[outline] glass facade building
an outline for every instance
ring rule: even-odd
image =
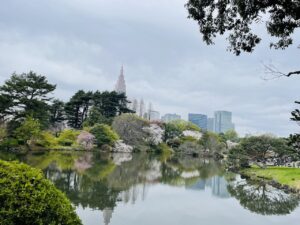
[[[201,114],[197,114],[189,113],[188,116],[188,120],[194,124],[196,125],[203,130],[207,130],[207,115]]]
[[[207,130],[213,132],[214,132],[214,118],[208,118],[207,123]]]
[[[214,116],[214,132],[219,133],[224,133],[229,130],[234,130],[234,125],[232,122],[232,113],[227,111],[215,111]]]

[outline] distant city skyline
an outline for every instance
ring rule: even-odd
[[[188,113],[187,117],[187,121],[189,121],[193,123],[203,130],[206,131],[206,130],[218,133],[223,133],[227,131],[236,128],[232,121],[232,112],[219,110],[214,112],[214,118],[208,118],[207,114],[195,113]],[[127,96],[129,101],[131,101],[129,107],[136,112],[136,114],[143,118],[151,121],[155,121],[160,120],[166,122],[170,122],[177,119],[182,119],[182,116],[176,113],[177,112],[171,113],[167,113],[163,116],[158,109],[154,110],[153,105],[150,100],[147,110],[143,98],[139,101],[135,98],[131,99],[131,98]],[[127,94],[125,76],[124,70],[124,66],[122,64],[121,68],[120,73],[116,82],[115,88],[114,90],[119,93],[123,93]]]

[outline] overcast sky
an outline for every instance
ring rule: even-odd
[[[153,0],[147,1],[133,0],[2,0],[0,11],[0,82],[2,83],[14,72],[20,73],[32,70],[48,77],[49,81],[57,84],[56,97],[66,100],[78,89],[91,90],[113,90],[122,63],[124,65],[128,96],[139,98],[152,102],[156,110],[165,113],[177,113],[186,119],[189,112],[213,115],[214,110],[228,110],[233,112],[233,119],[239,134],[266,132],[284,136],[299,130],[298,126],[289,120],[291,112],[296,106],[293,102],[299,100],[299,89],[300,77],[295,77],[264,81],[261,77],[265,75],[261,62],[272,63],[283,71],[289,71],[300,68],[299,59],[300,50],[293,46],[283,52],[268,49],[270,38],[264,33],[263,25],[259,31],[264,40],[254,53],[237,57],[226,51],[227,44],[224,37],[217,38],[215,46],[206,46],[202,41],[196,22],[187,19],[187,13],[184,7],[186,0]]]

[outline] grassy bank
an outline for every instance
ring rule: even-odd
[[[262,178],[272,181],[274,181],[283,186],[286,185],[293,189],[300,191],[300,170],[299,168],[279,167],[269,167],[264,169],[260,168],[253,167],[248,169],[244,169],[240,172],[244,175],[248,176],[253,179],[257,179]]]

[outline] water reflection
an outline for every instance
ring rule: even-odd
[[[248,210],[263,215],[281,215],[291,213],[298,205],[298,198],[294,196],[263,184],[250,183],[233,174],[226,173],[222,164],[223,163],[212,160],[181,156],[174,156],[168,159],[144,153],[136,154],[116,154],[84,152],[47,152],[45,153],[31,154],[21,157],[21,160],[35,167],[40,168],[44,171],[46,177],[55,183],[55,185],[64,192],[76,207],[84,209],[101,210],[104,224],[109,224],[114,216],[114,211],[120,203],[127,205],[134,205],[138,202],[147,202],[147,194],[151,188],[157,185],[163,185],[192,192],[205,194],[210,193],[210,195],[221,200],[236,198],[243,207]]]
[[[249,210],[258,214],[267,215],[283,215],[290,214],[299,204],[299,199],[297,195],[288,194],[281,190],[275,188],[262,182],[254,182],[246,181],[238,178],[234,179],[229,183],[228,188],[229,193],[233,196],[239,201],[242,206]]]

